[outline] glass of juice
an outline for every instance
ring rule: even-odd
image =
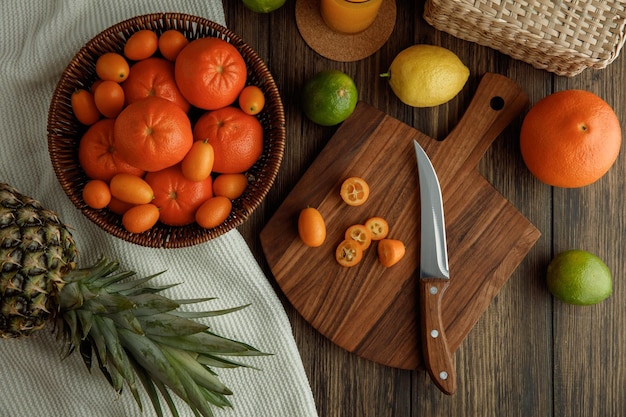
[[[347,34],[353,34],[361,32],[368,28],[374,21],[378,13],[380,7],[383,0],[320,0],[320,9],[321,15],[326,25],[334,31]]]

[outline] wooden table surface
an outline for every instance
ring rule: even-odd
[[[335,69],[348,73],[355,81],[362,100],[434,138],[444,138],[463,114],[484,72],[494,72],[510,77],[526,91],[532,104],[551,93],[566,89],[583,89],[596,93],[612,105],[623,125],[626,121],[625,66],[624,53],[605,70],[587,70],[575,77],[560,77],[487,48],[455,38],[432,28],[423,19],[423,1],[397,0],[397,24],[388,42],[374,56],[347,64],[326,59],[308,47],[298,31],[295,16],[296,0],[289,0],[281,9],[266,15],[248,11],[239,0],[225,0],[226,24],[257,51],[273,73],[283,98],[287,121],[287,147],[280,173],[264,204],[240,230],[284,302],[313,392],[320,417],[517,416],[609,417],[626,416],[626,290],[622,284],[626,269],[626,254],[622,244],[626,235],[626,216],[623,202],[626,185],[626,154],[622,151],[615,166],[599,182],[580,189],[556,189],[540,183],[526,170],[519,152],[519,129],[526,110],[498,137],[481,162],[479,171],[543,233],[540,239],[518,267],[454,355],[458,374],[458,390],[452,397],[440,393],[423,370],[408,371],[386,367],[360,358],[334,345],[307,323],[292,307],[273,280],[259,241],[260,231],[338,127],[318,127],[303,116],[299,100],[303,82],[320,70]],[[453,50],[471,70],[469,81],[461,93],[449,103],[430,109],[415,109],[402,104],[378,74],[385,72],[398,51],[417,43],[439,45]],[[547,264],[559,251],[574,248],[585,249],[602,257],[614,274],[614,293],[607,301],[592,307],[572,307],[553,298],[547,290],[545,279]]]

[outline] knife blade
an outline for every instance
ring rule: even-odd
[[[456,371],[448,344],[442,320],[441,302],[450,280],[445,229],[444,212],[440,184],[432,163],[422,147],[414,139],[414,145],[416,156],[420,189],[421,219],[421,245],[419,287],[422,347],[425,366],[431,378],[437,387],[444,393],[450,395],[456,391]]]

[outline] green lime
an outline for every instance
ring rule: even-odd
[[[394,93],[403,103],[415,107],[432,107],[440,105],[449,101],[461,91],[469,77],[469,70],[458,57],[458,56],[448,49],[434,45],[418,44],[409,47],[400,52],[393,60],[387,73],[381,74],[381,77],[388,77],[389,83]]]
[[[268,13],[276,10],[281,7],[285,4],[286,0],[242,0],[244,5],[251,10],[258,13]]]
[[[590,305],[599,303],[609,297],[612,293],[612,278],[610,270],[604,262],[594,254],[581,250],[569,250],[560,253],[550,262],[547,272],[547,280],[548,288],[555,297],[567,303],[579,305]]]
[[[355,84],[352,78],[343,72],[335,70],[326,70],[317,73],[305,83],[302,92],[302,104],[305,115],[314,122],[320,125],[327,126],[332,126],[341,123],[351,115],[355,108],[358,100],[358,92]]]

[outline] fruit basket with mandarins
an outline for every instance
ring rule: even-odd
[[[48,148],[54,171],[64,191],[75,206],[90,220],[107,232],[119,238],[142,246],[172,248],[192,246],[217,237],[241,225],[262,202],[275,180],[283,158],[285,143],[285,115],[279,92],[271,73],[256,52],[231,30],[204,18],[178,13],[160,13],[135,17],[111,26],[85,44],[66,67],[54,91],[48,115]]]

